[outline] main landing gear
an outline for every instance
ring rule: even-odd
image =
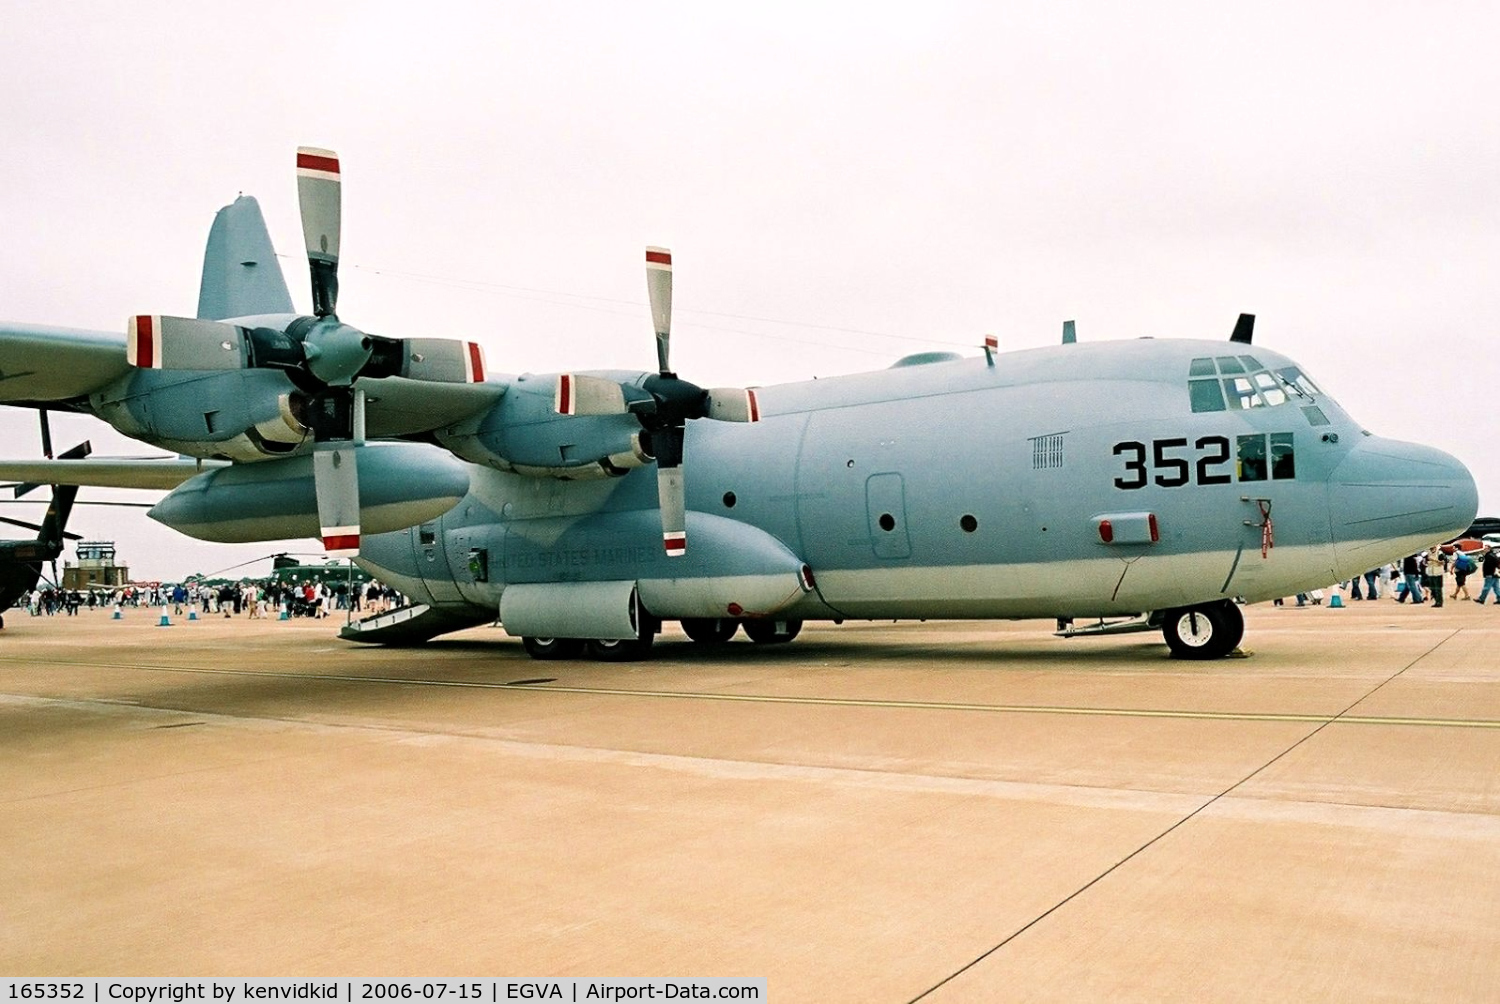
[[[1166,610],[1162,615],[1162,632],[1172,656],[1176,658],[1202,660],[1222,658],[1234,650],[1243,638],[1244,630],[1243,614],[1237,604],[1228,599],[1216,602]]]
[[[612,662],[636,661],[649,656],[660,622],[643,617],[641,631],[635,639],[578,639],[522,637],[523,649],[533,658],[540,660],[572,660],[582,658]],[[684,632],[696,644],[707,647],[721,645],[729,641],[742,626],[750,640],[758,645],[786,644],[798,636],[803,621],[791,619],[778,619],[689,618],[680,621]]]

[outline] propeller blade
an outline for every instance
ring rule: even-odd
[[[336,441],[318,444],[313,455],[313,466],[322,542],[329,557],[357,556],[360,549],[360,512],[357,467],[357,448],[352,441]]]
[[[126,357],[129,364],[136,367],[164,370],[231,370],[245,368],[248,362],[242,328],[215,321],[155,315],[135,315],[127,323]]]
[[[400,370],[395,374],[412,379],[448,383],[484,383],[486,373],[483,350],[477,343],[453,339],[433,338],[407,338],[402,346],[403,358]]]
[[[0,522],[30,530],[34,532],[41,532],[42,528],[40,525],[13,518],[0,516]]]
[[[658,459],[658,489],[665,551],[668,556],[681,556],[686,550],[685,515],[685,490],[682,466],[663,467]]]
[[[297,151],[297,171],[299,204],[310,271],[315,316],[323,317],[335,314],[338,294],[337,272],[341,225],[341,176],[338,155],[332,151],[309,147],[299,147]]]
[[[668,556],[681,556],[686,550],[685,517],[685,492],[682,466],[685,432],[682,425],[674,425],[651,432],[651,452],[655,454],[658,477],[658,490],[665,550]]]
[[[616,382],[602,378],[575,374],[561,374],[558,379],[554,402],[554,410],[561,415],[611,415],[628,413],[623,388]]]
[[[714,420],[736,422],[758,422],[761,417],[756,393],[753,389],[731,388],[712,388],[708,390],[709,397],[706,417]]]
[[[660,373],[666,374],[671,372],[669,363],[672,286],[672,259],[669,249],[657,247],[646,247],[647,282],[657,346]]]

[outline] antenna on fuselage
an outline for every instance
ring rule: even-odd
[[[1230,341],[1248,345],[1252,343],[1255,315],[1241,312],[1230,337]]]
[[[1075,321],[1071,320],[1063,321],[1062,344],[1072,344],[1076,343],[1076,330]]]
[[[987,366],[994,368],[994,353],[998,351],[998,338],[994,335],[986,334],[983,345]]]

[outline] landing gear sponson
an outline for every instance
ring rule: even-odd
[[[570,660],[584,657],[600,661],[618,662],[639,660],[648,656],[661,623],[649,617],[642,617],[637,637],[633,639],[574,639],[522,637],[523,648],[532,658],[540,660]],[[717,646],[728,642],[742,626],[751,642],[764,645],[789,643],[799,634],[802,624],[800,620],[753,619],[749,620],[704,618],[683,620],[681,624],[684,631],[694,643],[704,646]]]

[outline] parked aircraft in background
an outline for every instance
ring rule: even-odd
[[[151,517],[199,539],[236,542],[314,536],[414,599],[413,606],[348,630],[356,640],[408,643],[497,618],[536,658],[643,656],[663,620],[678,620],[695,641],[723,642],[740,629],[758,643],[790,641],[805,620],[1050,617],[1092,633],[1159,627],[1173,655],[1209,659],[1232,651],[1244,631],[1236,598],[1252,602],[1329,584],[1462,532],[1477,512],[1476,485],[1461,462],[1433,448],[1371,436],[1287,356],[1252,344],[1253,316],[1242,315],[1230,340],[1075,341],[1005,354],[988,344],[981,358],[924,352],[883,371],[768,387],[700,389],[670,368],[671,253],[655,247],[645,253],[658,365],[653,371],[502,375],[489,372],[476,344],[458,339],[394,339],[363,333],[336,315],[340,166],[330,151],[299,150],[299,190],[315,314],[295,314],[257,204],[244,196],[218,214],[208,243],[197,319],[137,315],[124,334],[0,325],[0,402],[90,412],[126,434],[186,456],[144,466],[82,460],[0,464],[0,475],[59,483],[171,488]]]
[[[79,535],[67,531],[66,526],[79,489],[75,486],[54,487],[52,497],[41,525],[7,517],[0,517],[0,522],[35,531],[37,535],[33,540],[14,540],[0,541],[0,614],[16,605],[42,581],[43,566],[51,564],[53,586],[60,584],[57,572],[57,560],[62,554],[65,540],[79,540]],[[61,459],[70,460],[86,458],[91,451],[90,443],[85,442],[61,454]],[[44,421],[44,452],[51,454],[50,438]],[[17,485],[19,495],[39,485]],[[4,618],[0,615],[0,628],[4,627]]]

